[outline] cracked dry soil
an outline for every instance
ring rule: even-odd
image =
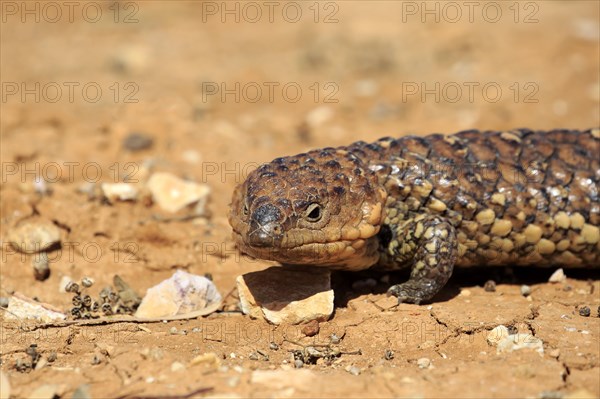
[[[232,245],[226,214],[233,187],[258,163],[317,147],[343,145],[359,139],[369,141],[385,135],[448,133],[467,128],[587,128],[600,125],[598,85],[599,81],[598,3],[585,1],[518,3],[519,17],[507,2],[501,5],[504,17],[494,24],[476,16],[474,21],[421,20],[421,15],[402,14],[407,2],[320,2],[321,15],[336,9],[337,23],[316,23],[308,2],[302,5],[306,18],[295,24],[281,19],[252,23],[204,17],[201,2],[158,2],[100,3],[104,18],[92,24],[76,14],[74,21],[38,22],[8,15],[1,25],[1,81],[16,83],[18,92],[4,97],[1,104],[1,297],[14,290],[67,310],[71,297],[58,291],[61,278],[91,276],[98,291],[118,273],[140,294],[180,268],[199,275],[210,273],[223,296],[234,291],[236,276],[272,265],[238,255]],[[600,393],[600,281],[597,273],[567,270],[565,283],[548,284],[551,269],[515,270],[513,274],[482,268],[457,273],[439,298],[431,304],[393,306],[380,283],[372,290],[352,290],[352,283],[364,276],[340,275],[336,287],[336,311],[315,336],[305,337],[300,326],[272,326],[236,313],[235,292],[228,296],[224,312],[194,320],[144,324],[124,323],[36,329],[31,324],[8,321],[1,312],[1,369],[10,381],[13,397],[26,397],[43,384],[56,384],[55,393],[68,398],[84,383],[93,397],[486,397],[598,397]],[[118,182],[130,175],[143,181],[147,170],[167,172],[211,186],[207,213],[191,219],[185,211],[170,216],[146,200],[111,203],[78,191],[89,181]],[[49,252],[51,275],[46,281],[34,280],[30,255],[15,254],[6,244],[6,235],[15,224],[35,213],[61,229],[62,248]],[[543,340],[544,354],[525,349],[500,355],[485,339],[490,330],[501,324]],[[279,88],[293,81],[304,93],[294,103],[279,90],[252,103],[244,93],[221,96],[206,90],[225,83],[230,90],[237,83],[277,82]],[[448,93],[408,95],[407,89],[434,88],[452,82],[465,90],[457,101]],[[134,131],[154,139],[151,147],[134,152],[123,149],[123,140]],[[41,369],[17,371],[16,362],[26,360],[32,343],[46,363]],[[470,99],[464,82],[494,83],[503,93],[493,100],[476,89]],[[96,103],[79,89],[92,83],[103,91]],[[135,23],[123,23],[124,14],[114,19],[115,4],[124,12],[136,10]],[[47,179],[51,194],[36,193],[35,176]],[[63,97],[53,103],[49,85],[53,81],[63,88]],[[21,93],[21,82],[38,89],[39,98]],[[483,284],[493,278],[498,284],[495,292],[484,291]],[[520,284],[530,284],[531,296],[521,296]],[[77,82],[71,102],[66,82]],[[589,318],[579,315],[582,305],[592,308]],[[298,357],[305,361],[302,370],[293,369]],[[533,11],[534,23],[523,22]]]

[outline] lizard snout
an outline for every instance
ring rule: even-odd
[[[250,232],[248,236],[248,242],[251,246],[258,247],[275,247],[279,245],[283,237],[283,230],[280,222],[283,216],[281,212],[276,206],[270,204],[266,204],[261,206],[252,214],[250,224]]]

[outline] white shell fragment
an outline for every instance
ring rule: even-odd
[[[160,172],[152,175],[148,181],[147,186],[152,195],[153,200],[165,211],[174,213],[184,208],[189,205],[200,202],[205,202],[210,192],[210,188],[208,185],[185,181],[169,173]]]
[[[566,280],[566,276],[563,269],[561,268],[559,268],[551,275],[548,281],[552,283],[558,283],[563,282]]]
[[[20,294],[16,293],[11,298],[10,296],[9,304],[6,312],[4,312],[6,320],[34,320],[44,323],[48,323],[58,321],[66,320],[66,315],[56,309],[53,309],[48,305],[34,301]]]
[[[135,317],[143,319],[151,319],[197,313],[196,316],[202,315],[202,310],[207,309],[206,315],[211,312],[208,308],[212,305],[220,303],[222,298],[213,282],[204,277],[191,274],[184,271],[177,270],[172,277],[147,290],[147,292],[135,314]]]
[[[506,326],[500,325],[491,330],[487,337],[487,341],[492,345],[496,346],[497,352],[498,354],[527,348],[534,350],[540,354],[544,354],[543,344],[542,340],[528,333],[523,333],[509,334],[509,330]]]
[[[103,183],[101,187],[103,194],[110,202],[121,201],[135,201],[138,196],[138,189],[134,185],[126,183]]]

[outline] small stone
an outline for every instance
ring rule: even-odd
[[[183,363],[176,361],[171,364],[171,371],[174,372],[179,372],[184,371],[186,370],[186,366]]]
[[[358,367],[354,366],[350,366],[346,368],[346,371],[351,374],[357,376],[361,374],[361,369]]]
[[[61,240],[59,227],[48,221],[40,219],[35,221],[25,221],[9,231],[8,240],[14,248],[21,252],[31,254],[46,251],[57,245]]]
[[[10,298],[7,310],[4,314],[5,319],[28,320],[33,320],[44,323],[49,323],[55,321],[66,320],[66,315],[58,310],[32,300],[23,296],[16,296],[16,294]]]
[[[530,295],[531,295],[531,287],[527,285],[521,285],[520,290],[522,296],[527,297]]]
[[[505,338],[499,341],[497,345],[497,353],[511,352],[517,350],[525,349],[526,348],[533,349],[540,354],[544,352],[542,340],[530,334],[520,333],[512,334]]]
[[[251,360],[259,360],[259,356],[258,353],[254,352],[253,352],[247,357]]]
[[[92,286],[94,284],[94,280],[92,278],[88,277],[83,277],[81,281],[81,285],[84,287],[88,288]]]
[[[220,365],[220,360],[216,353],[212,352],[208,352],[210,353],[205,353],[197,356],[190,361],[190,366],[194,366],[200,364],[206,364],[213,367],[218,368]]]
[[[467,289],[461,289],[459,296],[460,294],[460,296],[469,297],[471,296],[471,291]]]
[[[72,281],[72,278],[69,276],[63,276],[60,281],[59,284],[59,290],[58,288],[59,293],[65,293],[67,292],[66,288],[68,284]]]
[[[135,152],[148,149],[152,147],[154,143],[153,138],[143,133],[135,132],[126,136],[122,143],[123,148],[129,151]]]
[[[580,308],[579,309],[579,315],[585,317],[589,317],[591,314],[591,310],[588,306],[584,306]]]
[[[566,276],[563,269],[561,268],[559,268],[551,275],[548,281],[552,283],[558,283],[563,282],[566,280]]]
[[[49,363],[48,360],[42,357],[42,358],[39,359],[35,365],[34,370],[39,370],[43,368]]]
[[[317,320],[312,320],[302,327],[301,331],[305,336],[310,337],[314,336],[319,333],[320,328]]]
[[[272,341],[269,345],[269,348],[272,350],[279,350],[279,345],[277,343],[273,342]]]
[[[552,349],[548,351],[548,355],[551,357],[555,358],[559,358],[560,354],[560,349],[556,348],[557,349]]]
[[[431,360],[428,358],[423,357],[423,358],[418,359],[417,362],[418,367],[422,369],[429,368],[431,364]]]
[[[8,308],[9,304],[9,300],[10,301],[8,297],[0,297],[0,307],[4,308]]]
[[[48,356],[48,362],[51,363],[57,360],[57,355],[56,351],[51,351]]]
[[[178,333],[178,329],[175,327],[171,327],[169,332],[170,332],[171,335],[177,335]]]
[[[598,306],[597,312],[597,316],[600,317],[600,306]]]
[[[354,89],[357,96],[362,97],[371,97],[376,94],[378,90],[378,86],[377,82],[371,79],[364,79],[356,82]]]
[[[162,172],[153,174],[148,181],[147,186],[152,195],[153,200],[157,203],[159,207],[168,212],[174,213],[192,204],[197,204],[196,208],[197,212],[203,209],[211,190],[208,185],[185,181],[171,174]]]
[[[49,263],[48,256],[46,252],[41,252],[33,255],[32,260],[32,264],[34,272],[34,276],[36,280],[40,281],[44,281],[49,277],[50,273]]]
[[[489,280],[485,282],[484,287],[484,291],[489,292],[495,292],[496,290],[496,284],[494,280]]]
[[[384,359],[387,360],[393,360],[395,355],[393,351],[390,349],[386,349],[384,353]]]
[[[320,126],[328,121],[332,118],[334,113],[331,107],[327,106],[321,106],[312,110],[307,114],[306,119],[306,123],[310,126],[308,127],[314,128]]]
[[[134,315],[138,318],[149,319],[189,314],[199,316],[211,313],[217,309],[221,302],[222,298],[213,282],[204,277],[191,274],[181,270],[177,270],[172,277],[163,281],[157,285],[148,289],[146,294]]]
[[[102,192],[104,196],[108,201],[112,203],[118,201],[135,201],[138,196],[138,189],[134,185],[127,183],[102,183],[101,188]]]
[[[341,338],[335,333],[332,333],[330,336],[330,342],[335,345],[339,344],[341,342]]]
[[[294,367],[297,369],[302,368],[304,364],[302,360],[300,359],[295,359],[294,362]]]
[[[510,335],[509,333],[509,329],[505,326],[503,325],[499,325],[490,331],[487,336],[487,340],[490,344],[495,345],[496,345],[501,341]]]
[[[281,267],[272,267],[262,271],[248,273],[238,277],[236,281],[242,312],[254,318],[263,318],[272,323],[278,325],[283,323],[290,324],[302,324],[313,320],[322,321],[327,320],[333,312],[333,304],[334,294],[330,284],[330,272],[326,270],[301,269]]]

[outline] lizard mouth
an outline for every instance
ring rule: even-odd
[[[321,266],[333,269],[354,270],[366,269],[375,263],[378,257],[376,253],[377,243],[376,239],[338,240],[327,242],[311,242],[291,246],[267,247],[253,246],[245,241],[242,234],[234,231],[234,240],[241,252],[255,258],[271,260],[290,265],[302,265]]]

